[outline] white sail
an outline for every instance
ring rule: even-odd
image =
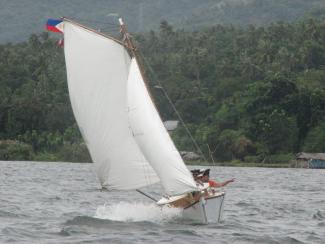
[[[136,59],[133,58],[131,64],[128,81],[128,93],[129,119],[131,128],[136,141],[145,157],[157,173],[165,190],[168,195],[176,195],[197,190],[197,187],[191,174],[185,165],[178,151],[172,141],[162,122],[158,113],[151,99],[140,72]]]
[[[117,42],[69,21],[64,21],[65,57],[66,62],[68,83],[70,98],[74,114],[84,139],[90,152],[97,174],[102,185],[109,189],[123,189],[121,190],[133,189],[155,183],[159,180],[157,176],[142,154],[131,133],[128,122],[127,109],[127,81],[131,59],[124,47]]]

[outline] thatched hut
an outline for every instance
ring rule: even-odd
[[[309,153],[301,152],[297,154],[296,155],[295,161],[296,165],[294,166],[298,167],[307,168],[314,168],[321,169],[321,168],[325,169],[325,153]]]

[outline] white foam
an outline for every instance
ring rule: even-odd
[[[166,206],[162,207],[157,206],[155,203],[150,203],[136,202],[132,203],[128,202],[120,202],[118,203],[109,205],[99,206],[96,211],[95,218],[106,219],[117,221],[137,222],[139,221],[162,222],[168,222],[180,217],[182,213],[182,209],[172,208]]]

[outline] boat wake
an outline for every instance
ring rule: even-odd
[[[157,223],[168,222],[172,222],[180,218],[182,214],[182,209],[170,208],[166,206],[160,207],[153,203],[133,202],[135,203],[125,202],[120,202],[115,204],[109,205],[99,206],[96,211],[95,218],[103,219],[107,219],[115,221],[136,222],[148,221]]]

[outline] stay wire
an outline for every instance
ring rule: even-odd
[[[91,23],[96,23],[100,24],[109,25],[112,27],[116,27],[119,28],[119,24],[118,23],[114,23],[107,21],[102,21],[87,19],[82,18],[78,18],[79,21],[83,21]]]

